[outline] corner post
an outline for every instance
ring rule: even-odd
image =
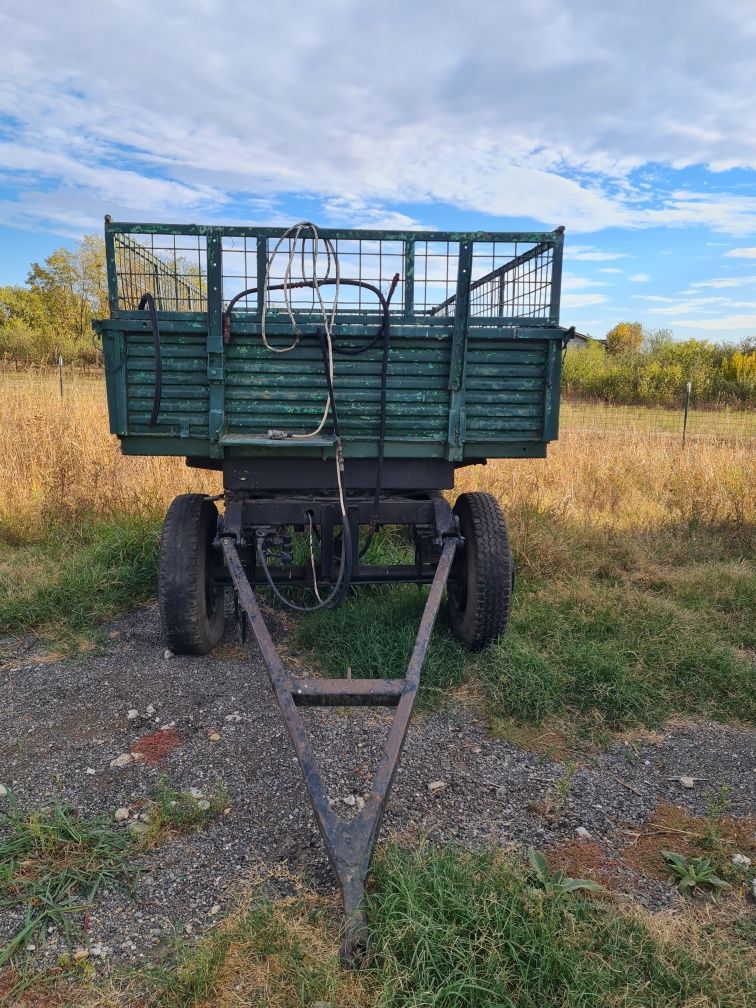
[[[220,229],[212,228],[207,230],[207,300],[208,322],[207,353],[208,363],[207,368],[209,395],[208,435],[212,445],[211,452],[214,457],[220,457],[221,453],[218,441],[225,419],[224,353],[222,328],[223,298],[222,238]]]
[[[115,250],[115,238],[110,215],[106,215],[104,221],[104,229],[105,251],[107,270],[108,298],[109,302],[110,316],[114,317],[118,311],[118,285],[117,266]]]
[[[463,456],[465,435],[465,380],[468,324],[473,252],[473,241],[461,241],[459,247],[459,255],[451,353],[448,388],[450,392],[449,420],[446,457],[450,460],[461,460]]]

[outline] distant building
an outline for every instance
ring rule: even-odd
[[[567,351],[582,350],[591,342],[600,342],[587,335],[577,332],[575,332],[574,336],[567,345]]]

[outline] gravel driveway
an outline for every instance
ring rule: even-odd
[[[253,645],[248,656],[230,631],[212,657],[164,657],[156,606],[147,606],[105,626],[107,645],[98,653],[58,662],[36,651],[34,641],[0,640],[0,784],[13,789],[24,806],[40,806],[59,795],[83,812],[109,814],[147,798],[162,774],[180,791],[194,787],[206,792],[221,781],[229,792],[229,809],[201,831],[166,843],[141,858],[143,869],[135,900],[107,892],[90,914],[88,936],[107,956],[135,961],[162,954],[172,933],[199,934],[225,911],[245,880],[273,874],[283,864],[326,892],[334,886],[295,758]],[[584,833],[611,853],[626,839],[621,829],[642,823],[659,803],[672,802],[695,814],[705,814],[709,797],[728,784],[733,816],[756,812],[756,733],[743,728],[703,723],[681,725],[647,741],[621,742],[583,762],[556,808],[545,816],[541,804],[565,776],[566,766],[489,738],[472,708],[457,705],[443,713],[414,717],[385,819],[382,837],[449,839],[465,844],[517,842],[543,848]],[[365,709],[346,713],[331,709],[303,712],[332,799],[345,816],[352,814],[369,782],[389,720],[381,710]],[[132,749],[137,740],[169,724],[178,747],[157,764],[141,762],[112,767],[111,762]],[[628,875],[628,891],[651,906],[663,905],[677,898],[665,883]],[[52,962],[62,949],[54,933],[35,953],[41,965]],[[7,913],[0,923],[0,944],[9,937],[17,920]],[[682,787],[680,776],[695,778],[693,788]]]

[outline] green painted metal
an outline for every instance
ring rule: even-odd
[[[122,224],[106,221],[106,251],[111,318],[94,324],[102,336],[111,430],[120,437],[125,454],[229,456],[270,456],[333,457],[328,428],[313,442],[271,441],[268,430],[306,431],[317,426],[325,401],[322,355],[316,340],[307,337],[321,321],[318,315],[299,309],[294,313],[305,337],[292,353],[271,354],[261,342],[262,284],[269,249],[283,231],[275,228],[234,228],[194,225]],[[402,289],[392,307],[386,402],[386,458],[447,458],[459,464],[494,457],[543,457],[547,442],[557,436],[563,329],[558,324],[563,232],[465,232],[355,231],[321,230],[321,237],[364,243],[369,258],[370,243],[399,242]],[[148,425],[157,381],[152,333],[146,313],[124,308],[119,296],[118,260],[114,250],[118,234],[147,242],[145,258],[158,254],[160,236],[198,237],[202,254],[202,288],[207,290],[207,311],[158,311],[162,359],[160,408],[155,426]],[[346,457],[371,458],[378,453],[381,344],[357,356],[336,356],[334,385]],[[552,282],[520,316],[510,301],[510,316],[481,314],[479,291],[520,268],[544,249]],[[422,279],[428,269],[416,247],[416,242],[454,243],[456,280],[443,313],[431,314],[423,300]],[[232,291],[222,263],[226,238],[243,238],[252,268],[247,285],[259,288],[254,310],[234,310],[230,345],[224,346],[222,316],[228,298],[245,286],[240,279]],[[335,346],[364,346],[379,324],[373,299],[367,310],[341,305],[333,334]],[[498,268],[482,277],[473,268],[492,243],[516,243],[515,266]],[[266,327],[270,340],[290,343],[290,324],[280,310],[267,309]],[[483,305],[483,311],[496,310],[493,295]],[[470,306],[473,287],[477,298],[475,313]]]
[[[563,233],[561,229],[545,232],[429,231],[359,229],[336,229],[318,228],[319,234],[322,238],[367,240],[454,242],[467,240],[484,243],[496,242],[515,242],[536,244],[546,242],[561,246]],[[211,225],[113,222],[106,217],[105,230],[125,234],[206,236],[219,229]],[[279,239],[286,229],[270,227],[224,226],[220,229],[224,237]]]
[[[407,239],[404,243],[404,317],[408,320],[412,320],[414,312],[414,293],[415,271],[415,241],[411,239]]]
[[[450,395],[447,434],[447,459],[455,461],[462,461],[466,422],[464,377],[466,360],[473,248],[473,241],[466,240],[459,244],[456,304],[452,335],[452,342],[448,384]]]
[[[208,292],[207,337],[208,417],[208,433],[214,445],[212,454],[220,456],[220,452],[214,447],[223,429],[225,414],[225,382],[222,322],[223,298],[222,236],[219,229],[214,229],[207,236],[207,286]]]

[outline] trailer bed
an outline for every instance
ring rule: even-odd
[[[94,325],[103,339],[110,426],[126,454],[186,456],[200,463],[242,457],[332,458],[335,448],[327,435],[304,441],[269,437],[270,430],[288,433],[313,429],[323,411],[323,365],[318,342],[304,338],[289,354],[270,353],[261,340],[261,315],[265,309],[268,340],[283,346],[291,341],[291,325],[274,291],[263,306],[262,280],[271,250],[283,232],[277,229],[105,223],[111,317]],[[338,250],[343,277],[368,281],[385,292],[398,275],[390,316],[384,443],[385,459],[441,459],[460,465],[488,458],[544,456],[547,443],[557,436],[561,353],[565,332],[558,324],[563,231],[541,233],[457,233],[321,230],[320,241],[330,239]],[[355,356],[337,356],[334,379],[344,457],[375,459],[378,449],[382,349],[380,343]],[[364,288],[346,287],[340,291],[333,334],[334,347],[353,351],[368,342],[381,320],[378,303]],[[304,333],[318,322],[311,290],[297,292],[295,315]],[[154,294],[160,335],[159,361],[146,311],[137,308],[146,291]],[[238,302],[230,316],[231,338],[224,342],[223,314],[240,290],[258,287],[256,292]],[[160,390],[158,416],[150,423],[158,383]]]

